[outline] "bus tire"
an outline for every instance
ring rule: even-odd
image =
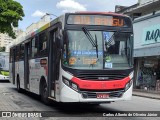
[[[43,82],[41,86],[42,86],[41,89],[41,100],[44,104],[49,105],[50,105],[50,100],[48,99],[47,88],[47,84]]]
[[[17,76],[17,90],[20,94],[22,91],[20,87],[20,83],[19,76]]]

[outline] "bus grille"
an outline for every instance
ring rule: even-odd
[[[124,91],[125,90],[119,90],[121,91],[117,91],[103,92],[96,92],[84,91],[81,93],[83,98],[87,99],[88,98],[97,98],[97,93],[105,93],[109,94],[109,98],[115,98],[113,97],[119,98],[123,95]]]
[[[127,75],[113,74],[103,74],[105,73],[101,74],[92,73],[94,74],[89,73],[91,74],[83,73],[79,73],[81,74],[77,75],[77,77],[83,80],[116,80],[125,79],[123,78],[127,77]]]

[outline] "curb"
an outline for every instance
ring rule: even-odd
[[[160,98],[156,97],[148,96],[135,94],[131,94],[134,96],[136,96],[148,98],[160,100]]]

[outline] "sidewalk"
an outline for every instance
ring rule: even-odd
[[[155,99],[159,99],[160,101],[160,92],[149,91],[137,90],[139,89],[134,89],[133,92],[133,96],[137,96],[149,98]]]

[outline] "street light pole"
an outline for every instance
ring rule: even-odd
[[[56,17],[59,17],[55,15],[50,13],[46,13],[46,15],[52,15]]]

